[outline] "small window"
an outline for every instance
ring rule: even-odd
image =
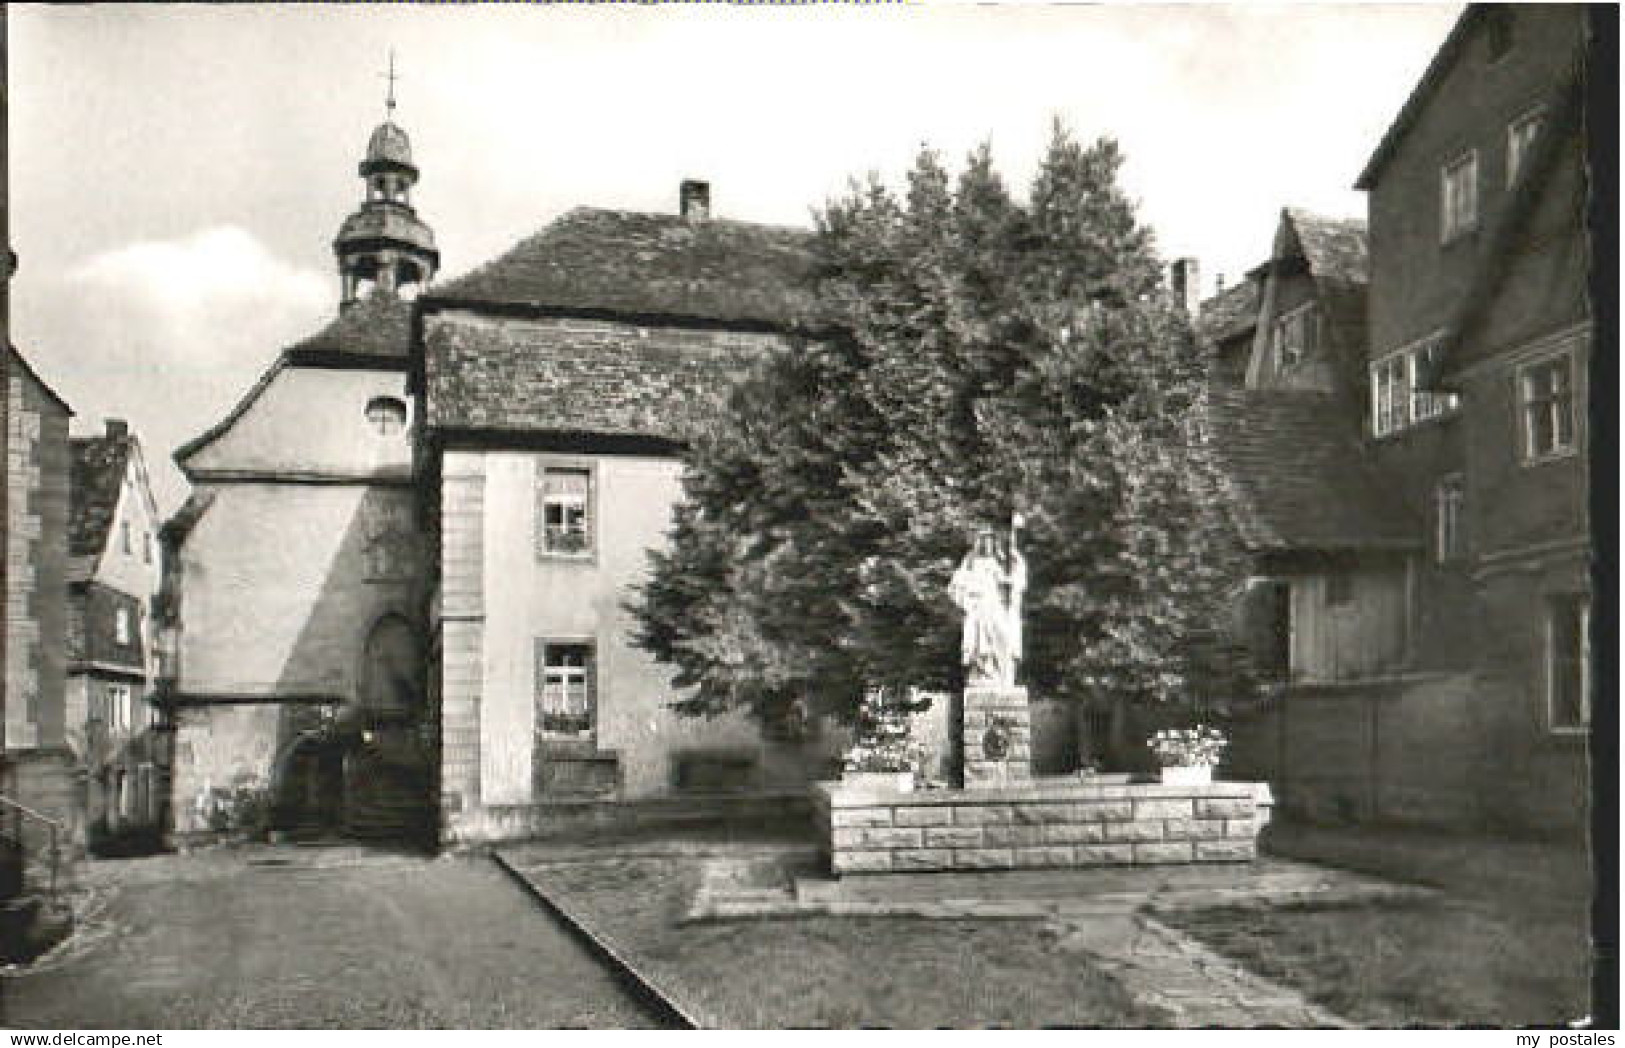
[[[142,551],[143,563],[151,565],[153,556],[153,549],[152,536],[150,532],[143,532],[142,543]]]
[[[1536,461],[1568,453],[1576,447],[1572,358],[1567,353],[1560,356],[1527,365],[1519,369],[1517,380],[1523,432],[1523,452],[1526,461]]]
[[[120,537],[122,552],[127,555],[133,554],[132,531],[130,522],[125,521],[120,523]]]
[[[1463,513],[1465,493],[1463,476],[1456,474],[1445,477],[1436,485],[1434,494],[1435,514],[1435,552],[1437,561],[1442,564],[1460,559],[1465,553],[1465,545]]]
[[[120,645],[127,645],[131,643],[131,630],[130,615],[127,608],[119,607],[115,612],[114,622],[115,642]]]
[[[1446,164],[1441,171],[1441,242],[1449,242],[1472,230],[1477,222],[1477,187],[1478,175],[1477,154],[1474,150]]]
[[[553,643],[538,641],[537,699],[538,709],[538,733],[542,738],[572,740],[593,738],[596,704],[593,645],[581,643]]]
[[[1306,304],[1290,311],[1276,319],[1272,336],[1278,369],[1285,369],[1293,367],[1315,348],[1316,315],[1312,304]]]
[[[110,731],[127,731],[131,728],[132,700],[131,689],[128,685],[115,684],[107,686],[107,725]]]
[[[1531,149],[1543,123],[1544,109],[1538,108],[1519,117],[1509,125],[1507,135],[1506,183],[1509,187],[1515,183],[1527,160]]]
[[[544,468],[541,479],[539,515],[542,531],[541,548],[544,553],[556,555],[583,555],[592,552],[591,486],[592,474],[588,468]]]
[[[1546,639],[1547,690],[1550,725],[1554,732],[1580,732],[1589,729],[1590,705],[1589,597],[1576,595],[1554,598],[1548,605]]]
[[[404,431],[407,414],[406,406],[403,401],[392,397],[375,397],[366,406],[366,417],[369,427],[375,435],[382,437],[398,435]]]

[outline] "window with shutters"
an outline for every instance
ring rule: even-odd
[[[539,549],[544,554],[558,556],[589,556],[593,551],[593,475],[591,469],[583,467],[550,467],[542,468],[538,486]]]
[[[589,643],[538,640],[536,644],[537,664],[537,732],[542,739],[592,741],[595,729],[596,707],[596,671],[593,645]]]

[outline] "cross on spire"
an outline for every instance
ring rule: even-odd
[[[379,75],[388,79],[388,85],[386,99],[386,107],[387,113],[391,118],[396,107],[395,92],[395,82],[399,77],[395,71],[394,54],[393,47],[389,52],[389,65],[387,73]]]

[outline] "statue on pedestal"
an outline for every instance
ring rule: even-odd
[[[1026,563],[1018,547],[1018,533],[1023,521],[1019,514],[1013,517],[1006,548],[1001,551],[992,528],[979,529],[971,550],[964,557],[950,580],[949,594],[964,613],[962,656],[969,686],[1014,687],[1018,662],[1022,656],[1023,633],[1021,607],[1027,579]]]

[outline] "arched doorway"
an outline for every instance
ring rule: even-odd
[[[308,731],[301,734],[289,745],[276,765],[270,821],[272,828],[300,836],[322,837],[337,831],[342,824],[343,776],[344,751],[342,745],[326,731]]]
[[[420,635],[405,618],[391,613],[378,620],[367,636],[357,677],[357,701],[351,712],[355,729],[344,760],[344,831],[359,839],[428,845],[433,839],[432,771],[429,751],[424,738],[426,669]]]

